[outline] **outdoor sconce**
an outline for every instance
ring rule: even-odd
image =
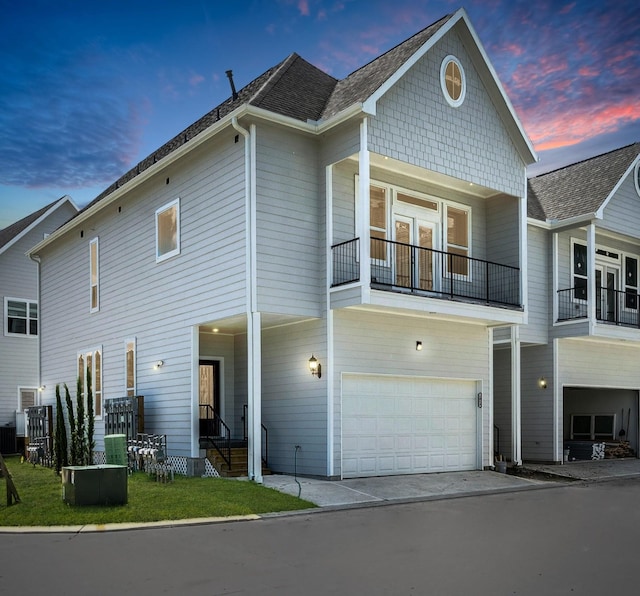
[[[540,389],[546,389],[547,387],[547,380],[543,377],[541,377],[538,381],[538,385]]]
[[[312,353],[312,355],[308,362],[309,364],[309,368],[311,372],[312,376],[317,376],[320,380],[321,376],[321,365],[314,355]]]
[[[158,360],[154,365],[154,370],[156,370],[160,368],[164,365],[164,361],[162,360]]]
[[[38,388],[38,389],[41,393],[42,392],[47,388],[45,387],[47,386],[43,385]]]
[[[418,351],[422,351],[423,347],[422,341],[416,341],[416,350]]]

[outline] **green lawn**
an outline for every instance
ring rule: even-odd
[[[60,477],[52,469],[21,462],[18,456],[4,458],[21,502],[8,507],[5,495],[5,479],[0,477],[0,526],[42,526],[100,524],[131,522],[145,522],[210,517],[220,517],[297,510],[315,507],[314,504],[252,482],[218,478],[191,478],[176,476],[173,482],[162,484],[143,472],[136,472],[128,477],[128,504],[121,506],[71,506],[62,501],[62,486]]]

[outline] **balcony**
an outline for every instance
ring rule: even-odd
[[[635,291],[623,291],[602,287],[596,287],[596,320],[602,322],[620,326],[640,328],[640,297]],[[585,287],[558,290],[558,322],[583,319],[588,319],[588,307],[586,289]]]
[[[375,289],[443,299],[478,302],[489,305],[520,308],[520,272],[519,268],[474,258],[463,255],[371,237],[371,287]],[[332,288],[359,281],[359,239],[357,238],[332,246],[333,273]]]

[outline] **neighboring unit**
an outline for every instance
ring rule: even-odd
[[[529,265],[528,270],[529,322],[520,329],[522,417],[522,455],[525,460],[562,462],[567,449],[569,459],[590,459],[593,455],[592,444],[604,444],[620,457],[638,455],[638,415],[640,384],[640,300],[639,292],[640,228],[640,142],[616,150],[530,179],[528,196],[529,214]],[[505,372],[510,360],[510,350],[496,350],[496,411],[505,400],[509,381]],[[623,450],[622,441],[630,443]]]
[[[237,92],[232,83],[232,96],[128,172],[74,218],[31,251],[40,261],[43,330],[41,348],[44,401],[53,403],[56,382],[75,386],[75,377],[91,370],[94,386],[97,448],[101,450],[105,399],[144,395],[146,432],[166,434],[169,453],[197,460],[206,448],[224,458],[230,443],[248,441],[248,477],[261,481],[263,456],[272,470],[331,478],[480,469],[494,465],[493,364],[494,327],[511,329],[527,322],[526,166],[535,161],[534,151],[463,9],[430,26],[340,81],[293,54]],[[517,424],[501,440],[509,456],[519,460],[519,390],[506,407]],[[515,356],[509,365],[517,376],[520,362]]]
[[[76,214],[78,210],[70,198],[65,196],[0,231],[0,293],[3,311],[3,328],[0,337],[0,428],[15,428],[18,436],[24,436],[24,408],[39,404],[39,371],[38,338],[41,331],[38,289],[38,265],[27,256],[27,251]]]

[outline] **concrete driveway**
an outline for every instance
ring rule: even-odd
[[[390,476],[332,481],[276,474],[264,477],[265,486],[308,500],[321,507],[343,507],[390,502],[407,502],[421,500],[433,500],[465,496],[546,488],[563,481],[567,482],[579,480],[594,481],[640,475],[640,459],[573,462],[562,465],[525,464],[519,475],[498,473],[493,471],[476,471]]]

